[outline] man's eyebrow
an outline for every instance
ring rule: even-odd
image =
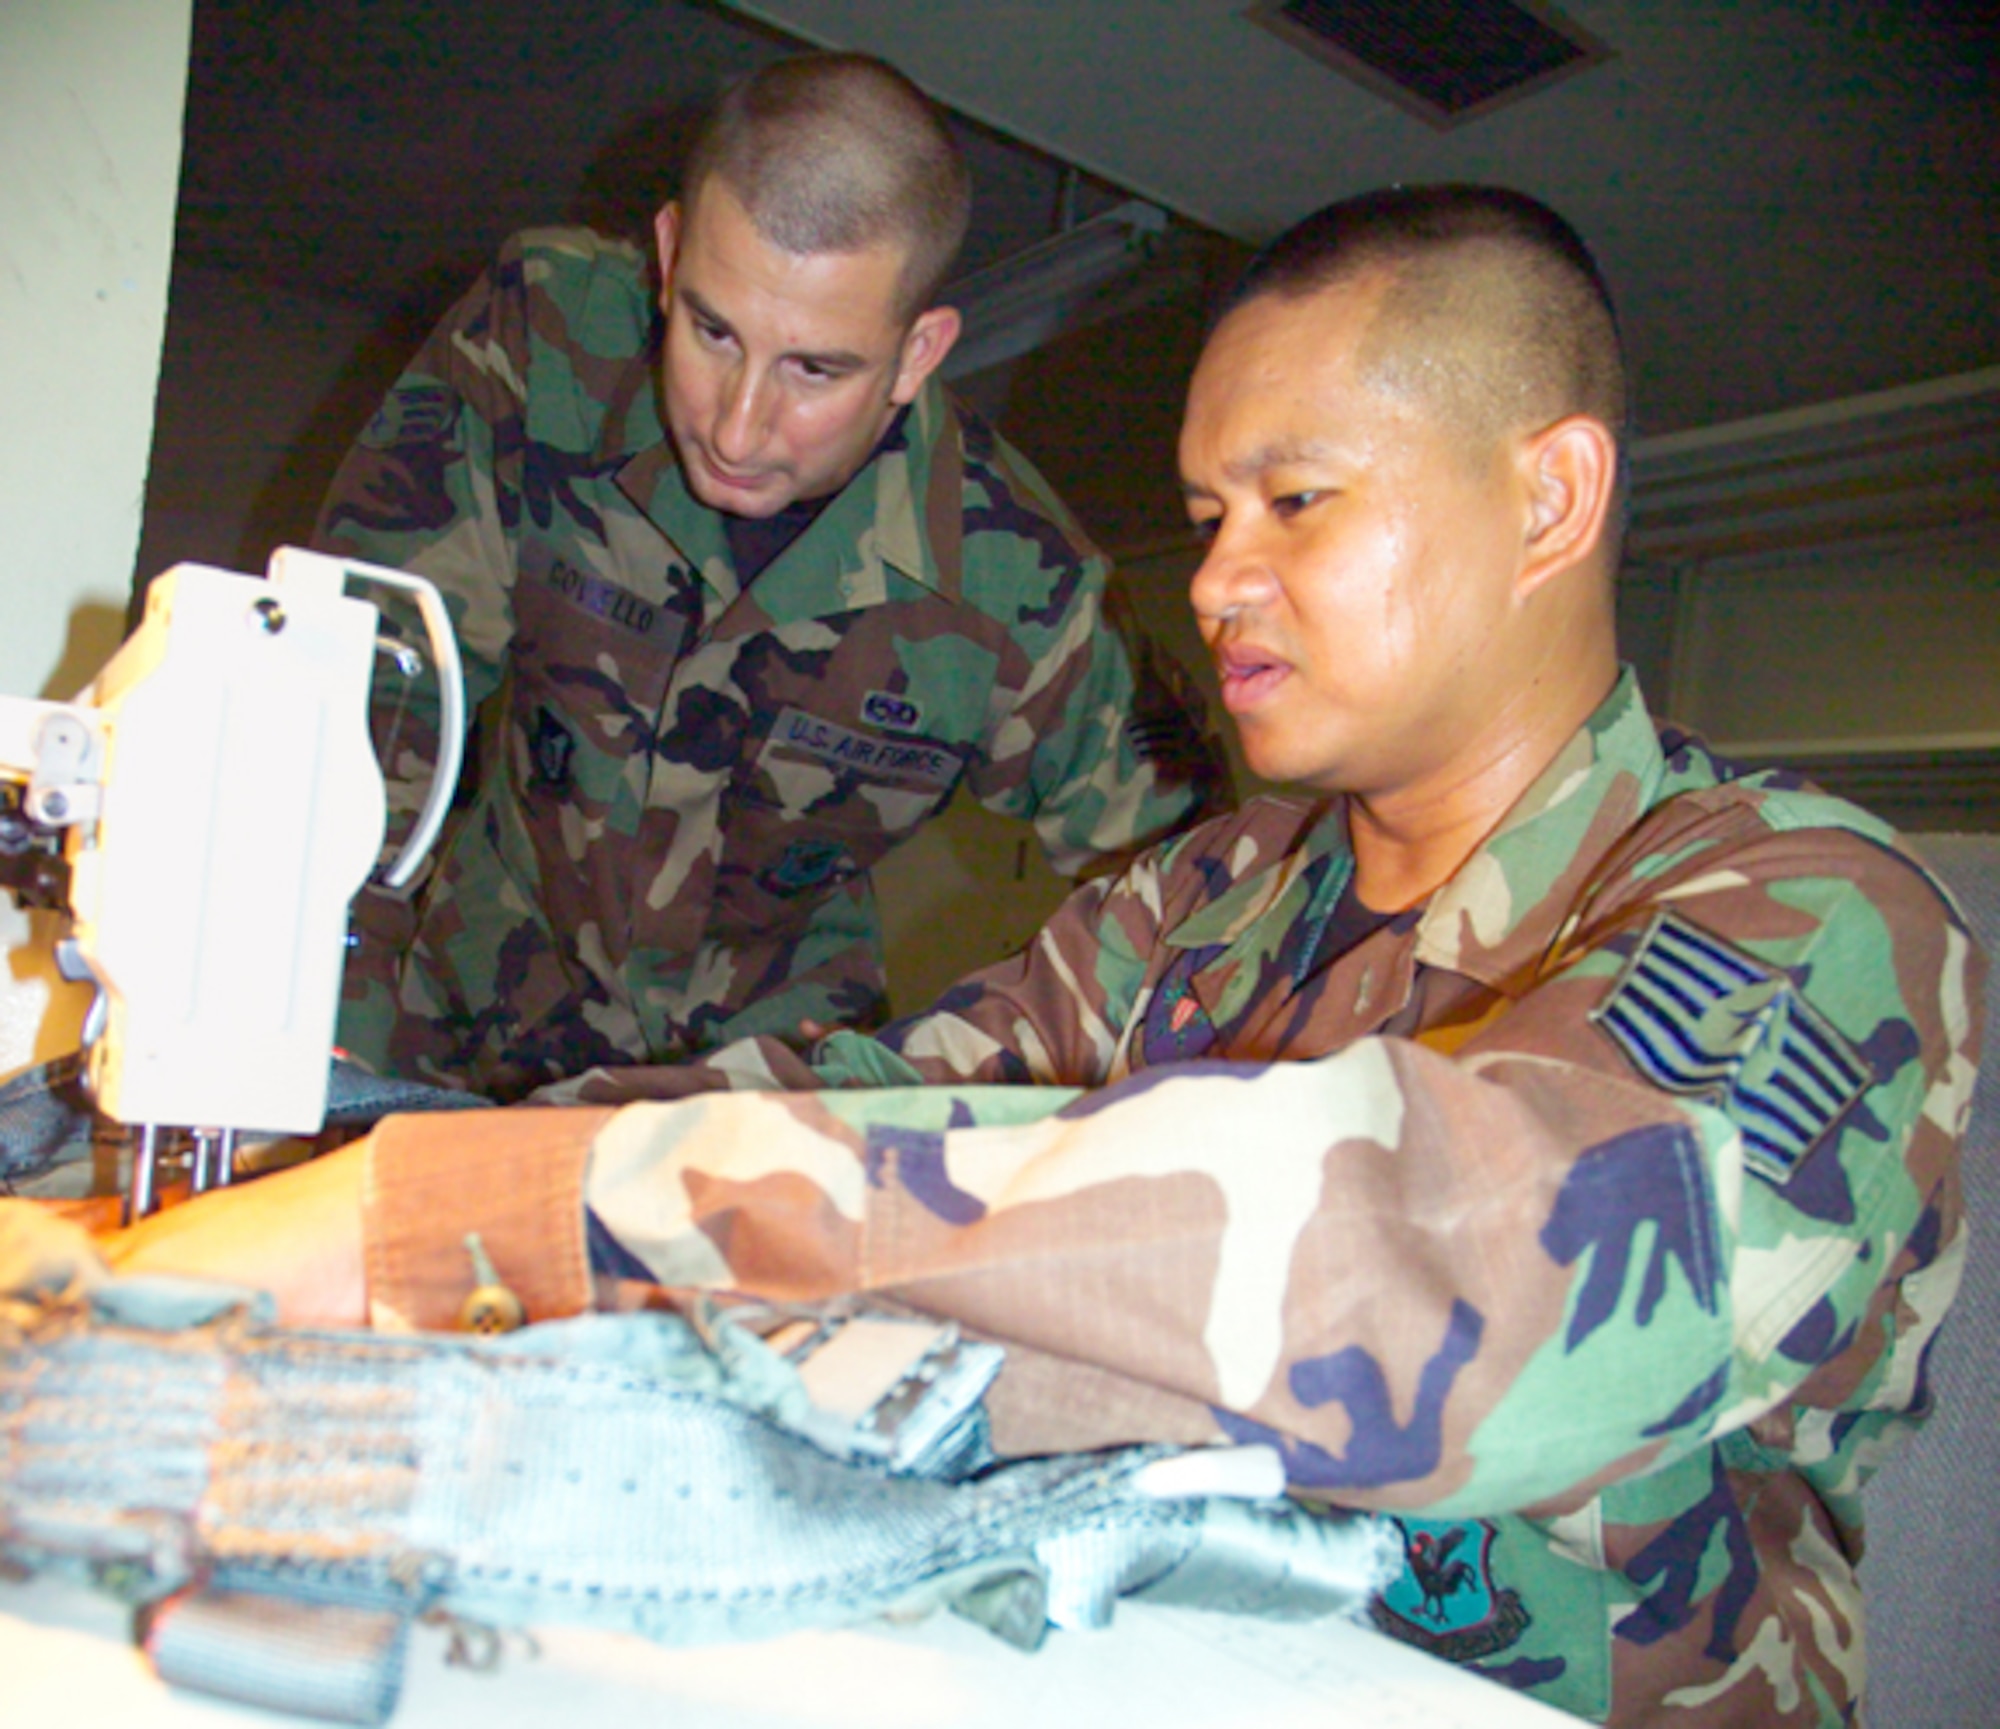
[[[1324,440],[1308,440],[1266,444],[1244,455],[1232,458],[1223,465],[1223,478],[1238,483],[1253,480],[1272,470],[1295,464],[1308,464],[1329,459],[1335,452],[1335,444]],[[1182,489],[1185,495],[1205,495],[1206,489],[1183,478]]]
[[[851,351],[832,350],[828,351],[789,351],[786,358],[808,364],[830,372],[845,372],[862,370],[870,363],[868,357]]]
[[[725,331],[733,332],[733,328],[728,321],[695,290],[676,285],[675,295],[691,309],[703,322]]]
[[[1270,443],[1225,464],[1224,472],[1231,480],[1249,480],[1277,468],[1297,464],[1309,464],[1326,460],[1334,454],[1335,446],[1330,440],[1306,439],[1295,441]]]
[[[833,372],[860,370],[869,364],[868,357],[851,351],[835,349],[826,351],[789,350],[784,358],[802,362]],[[685,287],[677,287],[675,293],[696,315],[702,322],[732,336],[736,334],[734,326],[696,291]]]

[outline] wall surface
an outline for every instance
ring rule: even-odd
[[[378,320],[349,302],[286,291],[241,275],[181,263],[176,266],[164,346],[157,425],[136,569],[142,583],[177,562],[192,560],[248,572],[264,570],[273,546],[308,539],[321,497],[341,457],[423,334],[422,328],[378,330]]]
[[[1701,566],[1684,603],[1684,674],[1676,680],[1676,712],[1724,745],[1840,744],[1858,748],[1930,741],[2000,743],[2000,520],[1851,547],[1776,553]]]
[[[0,421],[0,694],[67,698],[86,682],[120,640],[138,538],[168,289],[192,0],[9,0],[0,11],[0,331],[0,397],[9,411]],[[75,1044],[76,993],[58,990],[49,973],[46,931],[0,896],[0,944],[8,963],[0,978],[0,1073]]]

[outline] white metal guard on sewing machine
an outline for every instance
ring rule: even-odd
[[[195,1132],[195,1186],[228,1182],[237,1130],[310,1135],[323,1124],[350,902],[376,864],[387,826],[383,778],[369,738],[367,711],[380,614],[371,602],[345,592],[352,583],[411,592],[424,618],[440,689],[442,758],[417,824],[384,877],[394,887],[408,882],[436,837],[457,783],[463,735],[463,687],[456,642],[441,596],[423,578],[294,548],[279,548],[264,579],[195,564],[175,565],[149,585],[143,622],[79,697],[66,704],[0,696],[0,779],[26,782],[22,806],[30,823],[61,834],[71,932],[58,951],[65,971],[99,989],[85,1028],[91,1094],[104,1115],[139,1129],[128,1212],[135,1218],[153,1209],[159,1130],[173,1126]],[[413,653],[395,650],[407,674]]]

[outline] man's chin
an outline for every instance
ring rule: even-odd
[[[770,491],[696,486],[690,488],[700,503],[720,513],[746,519],[763,519],[778,515],[791,501],[790,496],[782,491]]]
[[[746,518],[766,518],[777,514],[793,502],[794,492],[786,475],[767,473],[738,478],[718,471],[698,459],[685,467],[684,472],[689,489],[704,506],[724,513]]]

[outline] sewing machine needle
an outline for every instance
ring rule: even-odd
[[[126,1212],[126,1224],[148,1216],[156,1208],[156,1186],[160,1131],[157,1124],[146,1124],[140,1128],[134,1152],[131,1185]]]

